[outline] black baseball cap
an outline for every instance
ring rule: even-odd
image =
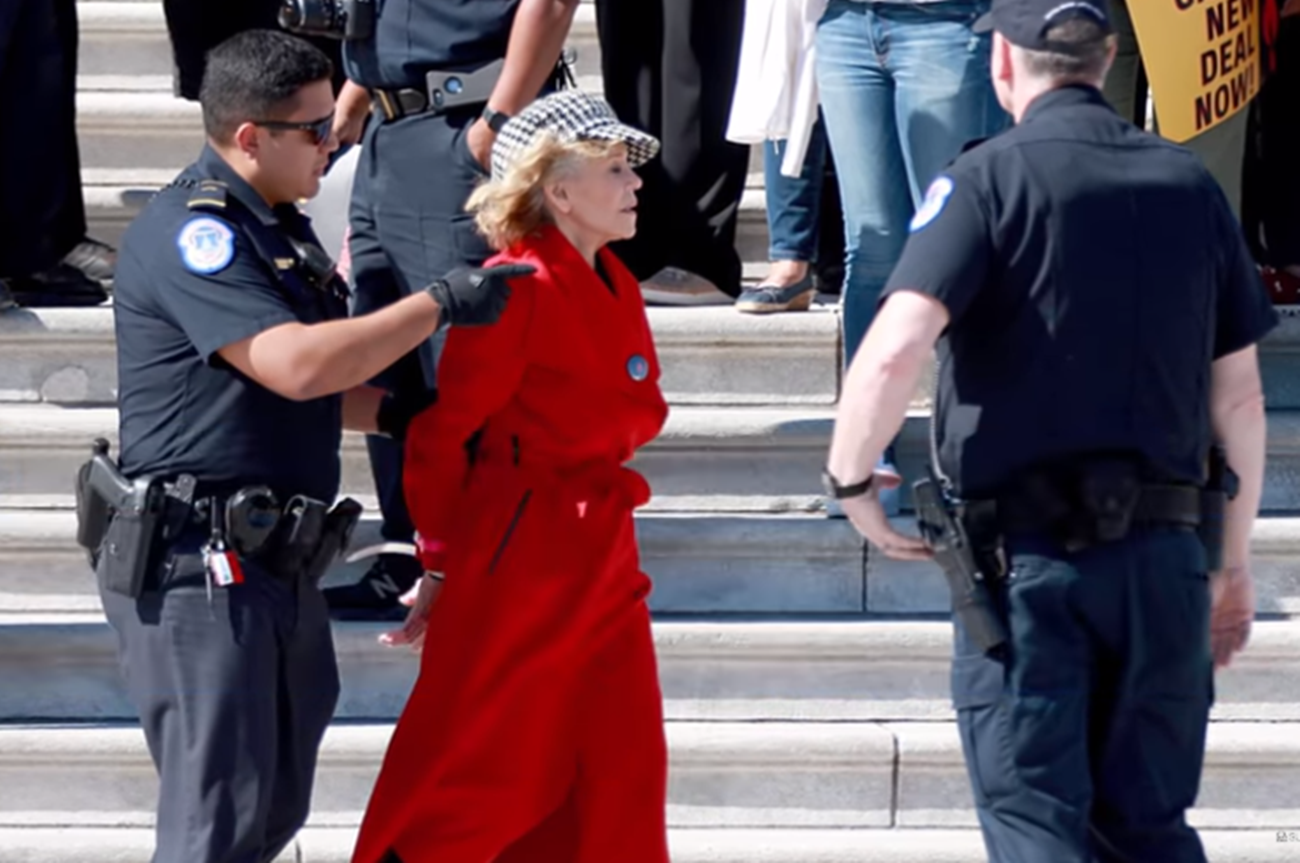
[[[1108,12],[1108,0],[993,0],[990,11],[976,21],[974,31],[982,33],[996,30],[1012,43],[1022,48],[1041,51],[1058,50],[1062,47],[1047,39],[1046,34],[1050,28],[1072,18],[1083,17],[1095,20],[1109,35],[1113,30]]]

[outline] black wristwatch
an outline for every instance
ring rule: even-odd
[[[823,470],[822,475],[823,485],[828,496],[836,500],[841,500],[859,497],[865,494],[871,489],[875,474],[869,474],[866,480],[852,485],[844,486],[839,484],[828,468]]]
[[[485,106],[481,116],[489,127],[494,133],[499,134],[504,126],[512,119],[510,115],[495,110],[488,106]]]

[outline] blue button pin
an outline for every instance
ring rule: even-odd
[[[640,382],[645,380],[648,376],[650,371],[649,364],[646,358],[638,354],[631,357],[627,363],[627,371],[632,380]]]

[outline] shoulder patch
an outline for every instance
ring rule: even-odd
[[[230,227],[217,219],[209,217],[198,217],[190,220],[182,226],[176,240],[183,263],[190,271],[204,275],[210,275],[220,271],[229,265],[234,255],[234,234]]]
[[[914,233],[924,228],[940,215],[955,187],[954,181],[948,175],[940,175],[931,184],[921,205],[917,210],[909,226],[910,231]]]

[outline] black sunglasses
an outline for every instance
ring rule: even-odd
[[[329,139],[334,123],[334,111],[319,120],[301,122],[279,121],[252,121],[253,125],[274,130],[300,130],[309,133],[315,145],[319,146]]]

